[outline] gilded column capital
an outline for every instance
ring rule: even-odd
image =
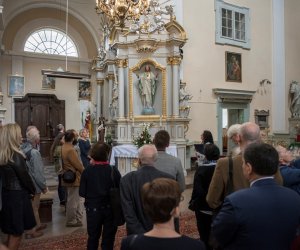
[[[97,79],[96,81],[97,85],[103,85],[104,83],[104,79]]]
[[[114,80],[114,74],[108,74],[106,78],[108,80]]]
[[[128,67],[128,60],[126,59],[117,59],[116,64],[118,68],[123,68],[121,67],[125,68]]]
[[[167,64],[172,65],[180,65],[182,59],[180,59],[182,58],[178,56],[174,56],[172,57],[168,57],[167,60]]]

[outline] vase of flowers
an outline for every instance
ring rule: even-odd
[[[145,144],[151,144],[152,142],[150,131],[151,124],[149,123],[143,123],[142,125],[142,129],[140,133],[135,137],[134,135],[133,138],[133,144],[139,148],[143,146]]]

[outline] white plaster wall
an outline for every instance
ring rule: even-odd
[[[191,122],[186,136],[192,140],[198,140],[203,129],[210,129],[217,141],[216,97],[212,93],[212,88],[225,88],[259,91],[255,94],[251,106],[250,120],[254,122],[254,109],[270,110],[270,115],[277,110],[272,110],[271,103],[271,86],[267,85],[263,88],[259,88],[259,82],[263,79],[268,79],[272,82],[272,16],[271,0],[227,0],[226,2],[250,8],[251,26],[251,49],[247,50],[231,46],[215,44],[215,21],[214,0],[194,1],[188,0],[184,1],[176,0],[182,4],[182,17],[179,21],[186,30],[188,38],[187,44],[183,47],[184,55],[182,66],[182,80],[187,82],[186,90],[194,96],[190,103],[192,107],[190,114]],[[286,83],[286,91],[288,91],[288,85],[291,80],[300,80],[299,62],[300,54],[299,46],[300,42],[300,34],[298,28],[300,21],[300,1],[285,1]],[[66,99],[66,118],[67,126],[71,125],[78,126],[80,122],[75,121],[79,115],[76,111],[78,101],[75,80],[69,80],[57,79],[55,94],[61,99]],[[26,59],[24,62],[25,88],[31,92],[47,93],[40,89],[41,79],[40,68],[52,68],[65,63],[46,59],[36,62]],[[70,11],[75,14],[89,26],[98,41],[97,35],[99,26],[99,20],[94,10],[95,0],[79,1],[70,0]],[[225,82],[225,51],[242,53],[242,83]],[[28,5],[38,6],[44,4],[55,5],[59,8],[63,8],[63,4],[59,5],[57,1],[10,0],[5,2],[4,16],[6,22]],[[0,82],[3,92],[7,93],[7,75],[11,74],[11,56],[1,56]],[[4,104],[7,109],[7,119],[11,118],[10,98],[4,95]],[[70,63],[70,69],[79,70],[79,65]],[[290,117],[287,103],[282,103],[286,108],[288,117]],[[95,85],[93,85],[93,99],[95,95]],[[287,96],[287,92],[282,94]]]
[[[96,4],[94,0],[84,0],[80,1],[74,0],[69,0],[69,7],[68,12],[73,15],[81,21],[91,33],[93,37],[97,44],[100,40],[99,31],[99,21],[98,16],[95,11]],[[17,15],[23,11],[33,8],[44,7],[48,7],[55,8],[59,10],[66,11],[66,5],[67,1],[47,0],[48,1],[36,0],[10,0],[6,2],[5,0],[3,13],[6,24]]]
[[[184,12],[184,27],[187,33],[189,39],[187,43],[183,48],[184,52],[183,68],[184,74],[183,80],[187,82],[187,91],[194,95],[190,103],[192,108],[190,118],[192,119],[187,137],[192,140],[199,140],[200,135],[204,129],[208,129],[212,131],[215,140],[217,140],[217,125],[216,98],[212,92],[212,88],[222,88],[247,90],[256,91],[261,80],[267,78],[271,80],[271,43],[271,24],[270,11],[270,0],[260,1],[238,0],[240,1],[227,1],[227,2],[250,8],[251,26],[251,49],[247,50],[232,46],[222,45],[215,44],[215,10],[214,1],[185,1],[183,10]],[[225,81],[225,51],[235,52],[242,54],[242,83],[228,82]],[[256,93],[250,107],[251,107],[250,120],[254,122],[254,109],[271,109],[271,93],[268,85],[267,92],[263,95]]]
[[[284,83],[286,86],[286,93],[288,93],[289,85],[292,80],[300,81],[299,58],[300,60],[300,34],[299,30],[300,18],[299,14],[300,12],[300,1],[285,1],[285,29],[286,61],[286,82]],[[288,117],[291,117],[291,114],[288,108],[288,105],[286,104],[286,112]],[[283,102],[282,105],[285,105]]]

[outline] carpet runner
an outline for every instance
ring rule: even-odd
[[[48,238],[40,239],[27,240],[23,240],[21,244],[20,250],[64,250],[68,249],[77,250],[81,250],[86,249],[87,238],[87,234],[85,229],[81,228],[71,234],[60,236],[56,236]],[[180,218],[180,228],[181,234],[183,234],[196,239],[199,239],[199,235],[197,230],[196,221],[194,213],[187,211],[182,214]],[[118,228],[116,236],[114,248],[116,250],[120,249],[121,240],[126,236],[125,225]]]

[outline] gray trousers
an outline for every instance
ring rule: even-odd
[[[79,222],[83,223],[82,222],[83,212],[83,200],[79,195],[79,187],[67,187],[67,191],[68,195],[67,197],[66,212],[66,224],[75,224]]]

